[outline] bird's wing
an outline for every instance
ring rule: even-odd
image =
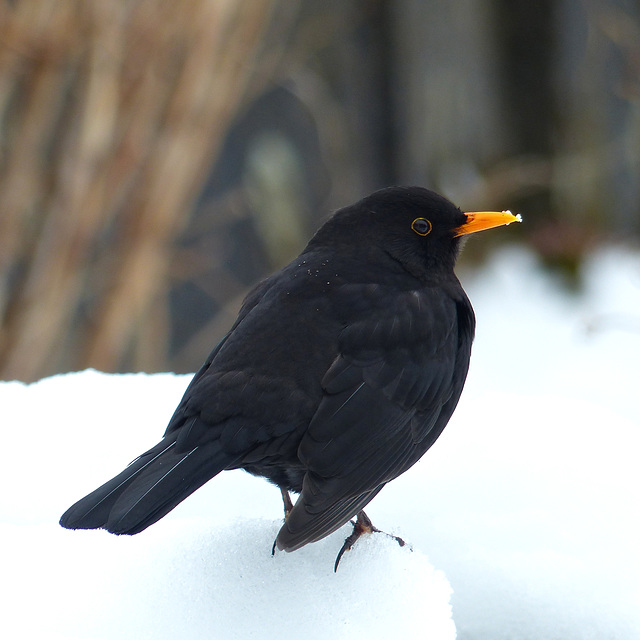
[[[187,451],[215,440],[225,452],[240,459],[255,457],[266,443],[306,427],[320,399],[319,381],[336,349],[325,346],[331,339],[324,337],[321,342],[315,328],[304,322],[306,306],[297,304],[287,294],[290,282],[288,272],[283,271],[262,283],[249,295],[233,327],[207,359],[190,384],[169,423],[164,437],[176,437],[176,450]],[[311,344],[321,353],[330,353],[312,363]],[[308,357],[300,356],[299,341],[307,345]],[[303,290],[302,283],[293,282]],[[294,457],[296,444],[292,445]]]
[[[416,292],[404,292],[391,298],[382,292],[378,299],[388,301],[386,307],[377,306],[373,313],[363,314],[345,327],[340,338],[340,353],[324,377],[322,383],[325,394],[299,447],[299,456],[308,470],[301,496],[278,536],[278,547],[291,550],[323,537],[340,526],[362,509],[383,486],[415,463],[440,434],[457,403],[467,371],[473,330],[473,313],[466,298],[457,301],[437,287]]]
[[[165,431],[165,437],[181,429],[186,425],[186,429],[180,439],[179,448],[186,450],[190,447],[201,444],[202,434],[195,433],[199,428],[206,429],[206,425],[202,422],[194,421],[193,416],[199,411],[199,407],[194,410],[193,404],[204,404],[204,400],[209,392],[215,378],[211,376],[211,366],[217,356],[229,339],[246,318],[258,305],[274,279],[273,276],[262,281],[252,289],[245,299],[240,310],[237,318],[232,327],[213,349],[201,367],[190,382],[173,414]],[[198,398],[197,402],[193,403],[194,397]]]

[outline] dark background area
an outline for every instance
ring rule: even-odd
[[[474,237],[462,257],[478,264],[496,243],[517,238],[538,253],[544,264],[562,274],[568,287],[580,288],[579,267],[584,254],[601,242],[637,241],[640,225],[640,10],[636,2],[620,0],[462,0],[458,2],[405,0],[260,0],[232,3],[209,0],[169,3],[158,0],[42,2],[0,2],[0,378],[29,381],[58,372],[93,367],[107,371],[194,371],[230,325],[249,286],[296,255],[327,214],[379,188],[393,184],[419,184],[440,191],[466,210],[507,209],[523,213],[526,223],[515,233]]]

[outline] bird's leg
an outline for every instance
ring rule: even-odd
[[[283,487],[280,487],[283,502],[284,510],[284,517],[285,523],[289,516],[289,515],[293,508],[293,504],[290,496],[288,490]]]
[[[283,502],[284,510],[284,521],[286,522],[294,506],[289,493],[288,490],[281,486],[280,485],[280,489]],[[272,556],[276,555],[275,554],[276,546],[276,540],[272,547]]]
[[[351,521],[354,527],[353,532],[346,538],[342,547],[337,556],[334,567],[334,572],[336,572],[341,559],[344,553],[352,548],[355,543],[363,534],[378,533],[383,533],[394,539],[402,548],[406,543],[402,538],[385,533],[374,527],[370,519],[363,510],[358,513],[355,522]]]

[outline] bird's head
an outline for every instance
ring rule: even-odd
[[[384,251],[415,275],[442,269],[452,271],[459,251],[462,237],[486,229],[521,221],[521,217],[507,212],[463,212],[443,196],[422,187],[391,187],[377,191],[352,205],[338,211],[313,238],[318,241],[328,240],[333,244],[348,243],[352,250],[362,249],[365,254],[372,250]]]

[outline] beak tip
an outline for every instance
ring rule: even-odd
[[[523,222],[523,219],[521,214],[520,213],[514,214],[509,210],[508,210],[501,212],[503,213],[513,217],[515,219],[508,222],[506,223],[506,227],[507,226],[513,222],[517,222],[519,223]]]

